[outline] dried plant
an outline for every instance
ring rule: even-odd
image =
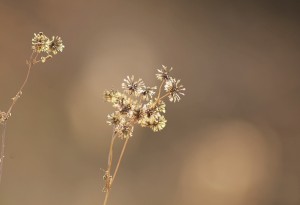
[[[16,95],[12,99],[12,101],[7,111],[0,111],[0,123],[3,127],[1,137],[1,143],[0,166],[0,184],[1,180],[3,171],[3,166],[5,154],[5,145],[6,131],[7,123],[8,119],[12,116],[12,110],[15,105],[22,95],[24,87],[27,83],[31,70],[33,66],[39,63],[44,63],[50,59],[59,52],[63,51],[64,47],[63,43],[60,37],[54,35],[51,40],[45,35],[41,32],[37,33],[39,34],[34,34],[32,41],[32,53],[30,56],[29,60],[26,60],[27,70],[27,74],[24,81]]]
[[[107,123],[113,127],[113,131],[109,151],[107,168],[103,177],[104,183],[104,187],[102,191],[106,193],[103,204],[106,205],[108,200],[109,194],[116,176],[129,139],[132,137],[135,124],[144,127],[150,128],[155,132],[162,130],[166,125],[167,120],[165,119],[164,114],[166,110],[165,98],[168,98],[172,102],[179,102],[181,95],[184,95],[185,88],[180,83],[180,81],[170,76],[172,68],[168,69],[166,66],[162,66],[162,69],[158,69],[158,74],[156,74],[157,79],[161,81],[156,98],[155,96],[157,87],[147,87],[141,79],[135,80],[133,76],[125,78],[122,84],[123,93],[115,90],[106,90],[104,93],[104,100],[111,103],[116,110],[115,112],[109,115]],[[114,171],[112,170],[113,154],[113,149],[116,138],[119,138],[124,141],[122,149]],[[162,95],[163,90],[166,92]]]

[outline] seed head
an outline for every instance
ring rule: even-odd
[[[123,84],[122,82],[122,87],[124,90],[124,92],[130,95],[134,94],[135,96],[139,96],[141,92],[141,90],[143,90],[145,86],[143,81],[141,80],[143,79],[140,79],[136,81],[134,81],[134,76],[131,76],[131,79],[128,75],[126,79],[125,77]]]
[[[121,139],[127,139],[131,137],[132,137],[133,131],[133,126],[128,122],[124,122],[126,123],[122,123],[118,125],[115,129],[115,131]]]
[[[162,116],[159,114],[160,115],[153,116],[151,119],[151,125],[150,127],[154,132],[161,131],[166,125],[167,120],[166,120],[164,116]]]
[[[164,87],[166,92],[169,93],[168,97],[171,102],[177,102],[181,99],[180,96],[181,95],[186,95],[182,92],[186,90],[185,89],[180,83],[180,80],[176,80],[175,78],[170,78],[170,79],[166,81],[165,87]]]
[[[141,93],[142,99],[147,101],[152,98],[152,97],[155,93],[155,90],[158,88],[155,86],[153,87],[145,87],[141,89]]]
[[[108,118],[107,124],[108,123],[110,125],[117,126],[123,121],[122,117],[119,112],[115,112],[107,116]]]
[[[47,52],[48,50],[48,46],[49,38],[42,33],[44,32],[39,32],[38,34],[34,33],[34,36],[32,40],[32,47],[33,51],[39,53],[43,52]]]
[[[165,80],[166,80],[170,79],[170,75],[168,74],[173,70],[172,66],[169,70],[167,67],[167,66],[162,65],[162,69],[157,69],[158,73],[157,75],[156,73],[157,78],[162,81]]]
[[[58,52],[62,52],[65,46],[63,44],[61,37],[55,36],[54,37],[53,35],[52,40],[48,40],[47,45],[47,53],[51,53],[52,52],[55,56]]]

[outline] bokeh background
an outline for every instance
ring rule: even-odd
[[[181,80],[187,89],[186,95],[180,103],[167,105],[168,126],[161,132],[154,133],[146,129],[136,129],[125,155],[108,204],[179,205],[296,205],[300,204],[300,60],[300,1],[168,1],[76,0],[72,1],[44,0],[0,0],[0,110],[6,110],[24,78],[26,72],[25,61],[31,53],[31,39],[34,33],[42,31],[48,36],[57,35],[62,37],[66,47],[64,52],[45,64],[40,64],[34,68],[29,82],[8,123],[6,151],[3,180],[0,186],[0,205],[70,205],[101,204],[105,195],[101,192],[103,185],[101,168],[105,169],[112,128],[105,123],[107,114],[113,111],[111,105],[103,102],[102,93],[105,89],[119,89],[123,78],[132,74],[143,79],[149,85],[156,85],[155,72],[162,64],[174,67],[173,75]]]

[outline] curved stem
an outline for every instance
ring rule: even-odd
[[[28,71],[27,69],[27,72],[26,77],[24,81],[16,95],[12,98],[12,102],[7,112],[6,113],[7,116],[9,117],[14,106],[18,100],[21,96],[22,95],[22,91],[27,83],[27,82],[29,78],[32,66],[35,64],[35,60],[37,56],[37,54],[33,60],[33,56],[34,52],[33,51],[28,62],[27,60]],[[6,130],[6,126],[7,122],[4,122],[4,124],[1,136],[1,147],[0,166],[0,182],[1,184],[1,180],[3,171],[3,166],[5,154],[5,146]]]
[[[7,114],[11,113],[12,109],[20,97],[20,96],[22,93],[22,91],[27,83],[28,80],[30,75],[31,69],[34,63],[33,61],[32,63],[33,58],[32,60],[33,53],[32,53],[29,61],[27,61],[28,68],[25,80],[24,81],[16,95],[13,99],[13,101],[7,112]]]

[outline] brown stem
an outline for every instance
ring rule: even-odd
[[[6,122],[4,122],[3,129],[1,137],[1,150],[0,165],[0,184],[1,182],[2,177],[2,173],[4,160],[5,155],[4,157],[5,151],[4,152],[5,148],[5,144],[6,128]]]
[[[161,100],[166,97],[170,95],[170,93],[166,93],[165,95],[159,98],[159,100]]]
[[[103,204],[104,205],[106,205],[108,200],[109,194],[109,190],[107,190]]]
[[[111,186],[115,178],[119,168],[121,162],[126,148],[129,138],[127,138],[124,143],[119,159],[114,172],[113,176],[111,180],[110,185]],[[106,191],[105,198],[103,204],[104,205],[108,204],[107,203],[110,191],[110,189],[107,189]],[[112,169],[111,168],[111,160],[109,166],[108,170]],[[111,145],[110,151],[111,153],[112,147]],[[112,158],[108,158],[111,159],[112,159]],[[112,157],[112,155],[110,156]],[[111,188],[110,186],[109,188]]]
[[[112,183],[111,181],[112,184],[114,180],[118,171],[119,167],[121,162],[126,148],[129,138],[128,137],[124,143],[120,156],[118,162],[116,166],[116,168],[113,175],[112,179]]]
[[[166,80],[162,80],[161,84],[159,88],[158,96],[157,97],[157,102],[159,100],[161,93],[162,87],[165,81]]]
[[[116,139],[115,132],[112,137],[110,148],[109,152],[108,163],[108,167],[107,171],[110,173],[112,163],[113,155],[113,148],[115,137]]]
[[[35,63],[33,57],[34,52],[33,51],[28,62],[27,60],[28,71],[27,69],[27,72],[26,77],[24,81],[16,95],[12,98],[12,102],[7,112],[6,113],[7,117],[9,117],[14,106],[20,97],[21,97],[22,91],[27,83],[28,79],[29,79],[30,73],[32,67]],[[3,171],[3,166],[5,154],[5,147],[6,129],[6,123],[8,122],[4,122],[4,124],[1,136],[1,147],[0,166],[0,182],[1,184],[1,180]],[[36,54],[36,56],[35,59],[37,56]]]
[[[108,158],[108,166],[105,174],[107,175],[107,179],[105,180],[110,180],[110,172],[112,163],[113,155],[113,149],[114,141],[116,137],[116,134],[113,128],[113,132],[110,146]],[[104,205],[108,204],[107,203],[108,198],[110,190],[111,183],[110,181],[106,181],[105,185],[106,187],[105,186],[106,191],[105,198],[103,204]]]

